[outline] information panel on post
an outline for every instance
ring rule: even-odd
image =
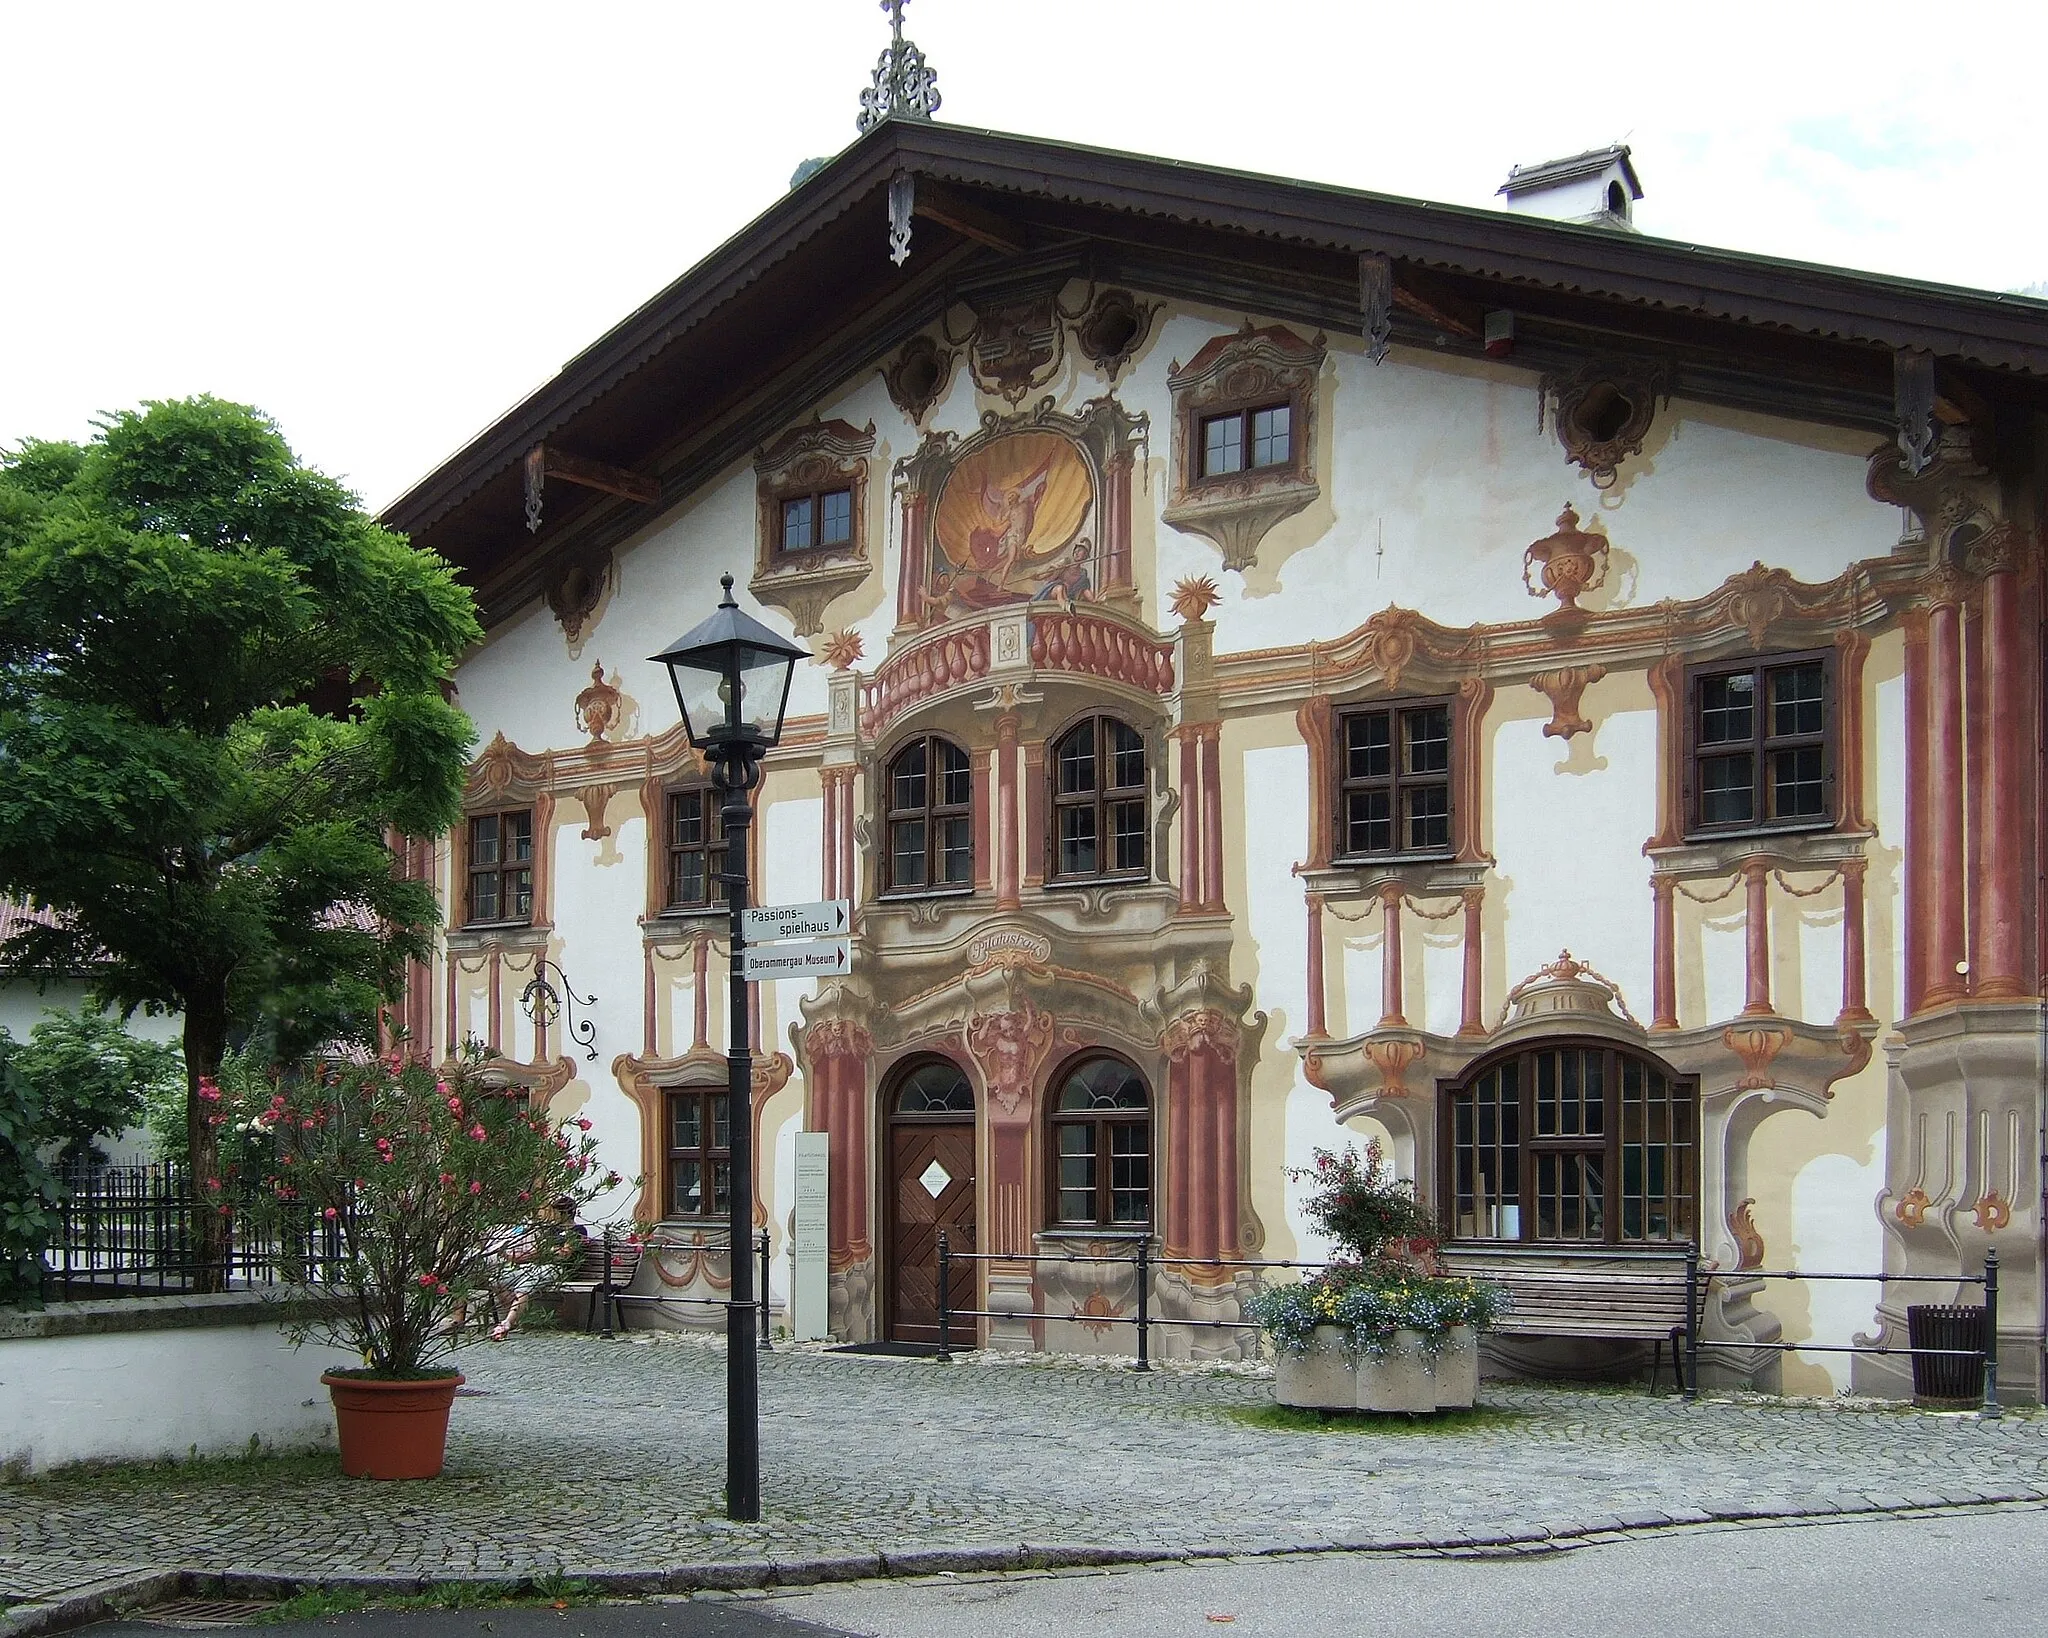
[[[850,940],[845,937],[798,942],[749,946],[742,951],[742,978],[749,982],[827,977],[846,974],[850,969]]]
[[[847,898],[796,904],[761,906],[742,911],[742,937],[749,944],[791,940],[830,939],[848,934],[850,930],[850,902]]]

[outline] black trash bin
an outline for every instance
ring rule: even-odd
[[[1982,1407],[1984,1387],[1985,1309],[1977,1306],[1917,1305],[1907,1309],[1912,1368],[1915,1405],[1923,1409],[1970,1410]],[[1953,1350],[1957,1352],[1921,1353],[1921,1349]]]

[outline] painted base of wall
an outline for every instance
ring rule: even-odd
[[[0,1468],[36,1474],[69,1464],[241,1454],[252,1445],[335,1448],[335,1425],[322,1371],[359,1364],[353,1356],[314,1345],[294,1348],[274,1321],[247,1323],[250,1309],[265,1307],[233,1293],[218,1303],[218,1323],[193,1323],[190,1316],[210,1299],[174,1298],[67,1304],[41,1315],[20,1316],[0,1343]],[[157,1318],[143,1311],[166,1303],[179,1305],[173,1325],[137,1329],[126,1323]],[[79,1329],[80,1321],[103,1321],[104,1329]]]

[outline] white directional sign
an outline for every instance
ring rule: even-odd
[[[747,909],[742,914],[742,934],[747,944],[798,939],[824,939],[848,934],[850,918],[850,902],[844,899],[798,904],[765,906]]]
[[[850,970],[850,940],[844,937],[801,942],[750,946],[742,950],[743,979],[750,982],[825,977],[844,974]]]

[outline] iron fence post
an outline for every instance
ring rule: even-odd
[[[939,1345],[937,1357],[939,1362],[950,1362],[951,1319],[950,1300],[950,1246],[947,1231],[941,1230],[938,1236],[938,1313]]]
[[[1140,1238],[1137,1250],[1137,1358],[1135,1369],[1142,1372],[1151,1370],[1149,1359],[1149,1301],[1150,1271],[1149,1236]]]
[[[1689,1404],[1696,1401],[1698,1389],[1699,1249],[1697,1243],[1688,1243],[1686,1250],[1686,1286],[1685,1353],[1683,1401]]]
[[[759,1250],[760,1321],[760,1346],[765,1351],[771,1351],[769,1301],[771,1252],[769,1231],[764,1228],[760,1233]]]
[[[600,1338],[609,1340],[614,1338],[613,1321],[615,1304],[612,1293],[613,1246],[613,1231],[610,1224],[605,1224],[602,1241],[603,1271],[596,1299],[599,1304]]]
[[[1997,1396],[1998,1357],[1998,1253],[1995,1246],[1987,1248],[1984,1266],[1984,1354],[1982,1418],[1999,1419],[2002,1415]]]

